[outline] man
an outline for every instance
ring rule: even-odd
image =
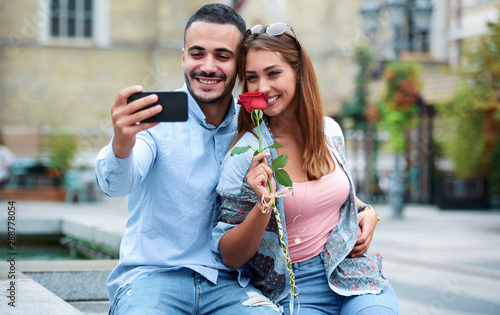
[[[182,51],[182,62],[186,83],[182,90],[188,93],[189,120],[183,123],[135,123],[158,113],[159,106],[135,113],[137,110],[156,101],[156,96],[140,99],[127,105],[126,101],[129,96],[143,89],[137,86],[129,87],[121,91],[111,107],[114,135],[110,144],[100,151],[97,161],[97,175],[100,188],[110,196],[128,195],[129,218],[120,249],[120,262],[108,278],[108,288],[112,305],[110,314],[237,314],[279,314],[276,307],[266,300],[258,291],[241,279],[239,284],[237,274],[224,266],[220,257],[210,250],[210,241],[218,206],[215,189],[219,179],[220,164],[236,130],[236,109],[231,92],[234,86],[236,74],[236,51],[246,31],[245,21],[231,8],[220,4],[212,4],[203,7],[190,18],[185,29],[185,45]],[[250,297],[261,297],[261,303],[251,304]]]
[[[277,308],[243,277],[225,266],[220,256],[210,250],[211,235],[220,205],[215,189],[220,176],[220,165],[236,130],[236,105],[231,94],[236,78],[236,52],[246,30],[245,21],[231,8],[221,4],[211,4],[203,7],[190,18],[185,29],[182,62],[185,78],[184,91],[188,93],[189,120],[182,123],[137,123],[160,112],[159,106],[138,112],[136,111],[155,102],[156,95],[137,100],[127,105],[126,101],[129,96],[142,90],[139,86],[128,87],[120,92],[111,107],[114,135],[110,144],[102,149],[97,159],[97,179],[102,190],[110,196],[128,196],[129,217],[120,250],[120,262],[108,278],[108,290],[112,303],[110,314],[272,314],[280,314]]]

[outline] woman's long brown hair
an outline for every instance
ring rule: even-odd
[[[257,33],[246,36],[238,51],[237,66],[239,79],[242,84],[243,93],[248,92],[245,74],[246,56],[250,50],[266,50],[276,52],[298,73],[298,83],[296,91],[299,101],[297,117],[305,145],[305,149],[303,157],[305,171],[309,180],[318,179],[332,171],[333,167],[326,141],[323,118],[324,110],[320,95],[318,83],[310,57],[294,37],[286,33],[276,36],[272,36],[265,33]],[[251,132],[255,126],[252,121],[250,114],[241,106],[238,118],[238,129],[239,135],[235,142],[246,132]]]

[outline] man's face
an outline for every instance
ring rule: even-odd
[[[182,64],[187,87],[191,94],[199,104],[216,105],[229,100],[236,78],[236,52],[241,40],[241,35],[236,26],[229,24],[216,24],[198,21],[191,24],[185,35],[185,46],[182,50]]]

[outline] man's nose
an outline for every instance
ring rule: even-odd
[[[200,68],[200,70],[201,70],[207,73],[212,73],[217,71],[217,67],[216,60],[214,57],[209,55],[204,60]]]

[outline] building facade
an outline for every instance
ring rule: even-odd
[[[345,1],[313,0],[236,0],[214,1],[192,0],[186,1],[156,0],[133,1],[129,0],[20,0],[0,2],[0,125],[7,142],[16,154],[39,157],[44,155],[44,136],[56,126],[79,137],[79,150],[90,157],[111,138],[110,106],[119,91],[126,86],[140,84],[146,89],[163,90],[177,89],[182,83],[183,76],[180,62],[184,28],[188,19],[200,6],[212,2],[220,2],[232,5],[239,11],[249,26],[283,21],[292,25],[299,39],[310,53],[318,77],[327,114],[334,115],[339,112],[342,100],[352,98],[357,69],[352,59],[354,45],[367,41],[363,32],[360,10],[363,0]],[[464,38],[485,32],[485,20],[493,20],[499,10],[494,10],[500,1],[478,0],[432,0],[434,11],[430,34],[429,51],[421,60],[427,67],[425,73],[439,72],[439,67],[450,64],[457,65],[459,58],[459,44]],[[449,97],[449,83],[438,75],[430,75],[424,81],[424,95],[430,103]],[[381,89],[375,84],[373,96]]]
[[[182,84],[183,76],[180,62],[184,28],[189,16],[201,6],[214,1],[191,0],[187,1],[153,0],[138,1],[97,0],[20,0],[0,2],[0,123],[7,142],[16,154],[37,157],[44,156],[44,137],[55,127],[65,132],[78,135],[80,151],[91,154],[108,141],[111,134],[110,106],[119,91],[126,86],[140,84],[149,90],[165,90],[176,89]],[[249,25],[284,21],[293,25],[296,33],[313,58],[328,112],[335,113],[340,107],[340,100],[351,95],[355,68],[350,58],[352,46],[361,39],[358,10],[360,1],[354,1],[340,5],[336,2],[319,0],[305,2],[296,0],[247,0],[243,1],[217,1],[236,6]]]

